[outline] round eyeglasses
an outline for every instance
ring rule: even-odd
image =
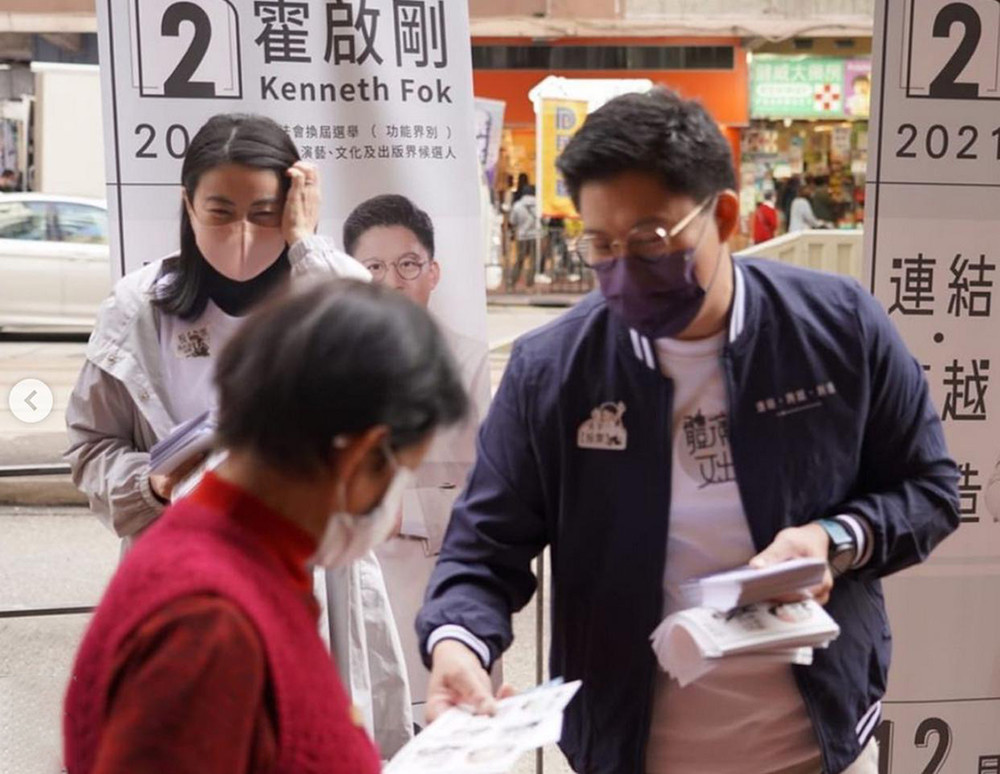
[[[417,279],[432,261],[428,259],[422,259],[414,254],[407,254],[392,262],[388,262],[377,259],[370,260],[363,263],[372,275],[374,281],[381,282],[386,278],[390,265],[400,279],[410,281]]]
[[[616,257],[623,256],[652,261],[675,251],[674,241],[681,232],[690,225],[715,197],[705,199],[674,226],[670,228],[664,225],[655,223],[636,226],[627,235],[624,240],[614,240],[603,234],[584,234],[578,241],[577,252],[582,263],[591,268],[596,268]]]

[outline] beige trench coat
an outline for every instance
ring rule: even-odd
[[[163,262],[159,260],[121,279],[100,309],[96,326],[87,346],[85,363],[68,404],[66,419],[70,445],[66,455],[76,486],[87,496],[93,512],[123,540],[123,550],[164,511],[164,507],[151,492],[149,480],[149,450],[178,424],[168,409],[170,402],[165,399],[160,359],[159,314],[149,300]],[[348,569],[330,573],[316,586],[324,608],[322,627],[336,659],[345,687],[362,713],[384,757],[389,757],[412,737],[412,715],[405,663],[379,564],[372,554]],[[370,275],[359,263],[333,248],[321,237],[310,237],[295,244],[289,252],[293,282],[330,276],[370,280]]]

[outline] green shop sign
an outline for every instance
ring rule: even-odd
[[[798,56],[756,55],[752,61],[750,79],[750,109],[752,118],[771,118],[840,119],[853,116],[860,117],[860,111],[851,110],[855,82],[848,83],[845,75],[849,63],[856,69],[860,60]]]

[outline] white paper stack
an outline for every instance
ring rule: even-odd
[[[170,475],[187,462],[210,451],[216,442],[216,423],[211,413],[207,412],[176,427],[169,436],[154,445],[150,452],[150,470],[154,475]]]
[[[700,579],[682,587],[682,594],[689,603],[700,605],[669,615],[654,632],[651,638],[653,648],[662,669],[684,686],[696,680],[723,663],[773,662],[806,665],[812,664],[814,648],[826,648],[840,633],[838,625],[815,600],[809,598],[784,604],[764,601],[799,593],[820,583],[827,566],[823,560],[794,560],[761,570],[743,568]]]
[[[827,566],[825,560],[803,558],[790,560],[759,569],[746,566],[694,580],[682,586],[681,590],[685,603],[692,607],[708,607],[719,610],[726,610],[774,599],[787,594],[802,593],[822,582]]]
[[[560,741],[564,711],[582,684],[578,681],[564,685],[557,681],[526,693],[499,702],[496,716],[477,716],[464,709],[454,708],[444,714],[403,748],[383,770],[383,774],[501,774],[512,770],[523,753]]]

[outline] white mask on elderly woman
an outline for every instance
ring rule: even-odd
[[[414,472],[399,463],[387,446],[381,450],[395,470],[393,478],[381,500],[369,513],[362,515],[353,515],[346,511],[346,485],[342,482],[339,486],[338,500],[341,505],[328,522],[312,563],[327,569],[337,569],[353,563],[391,536],[401,506],[404,493],[413,484]]]

